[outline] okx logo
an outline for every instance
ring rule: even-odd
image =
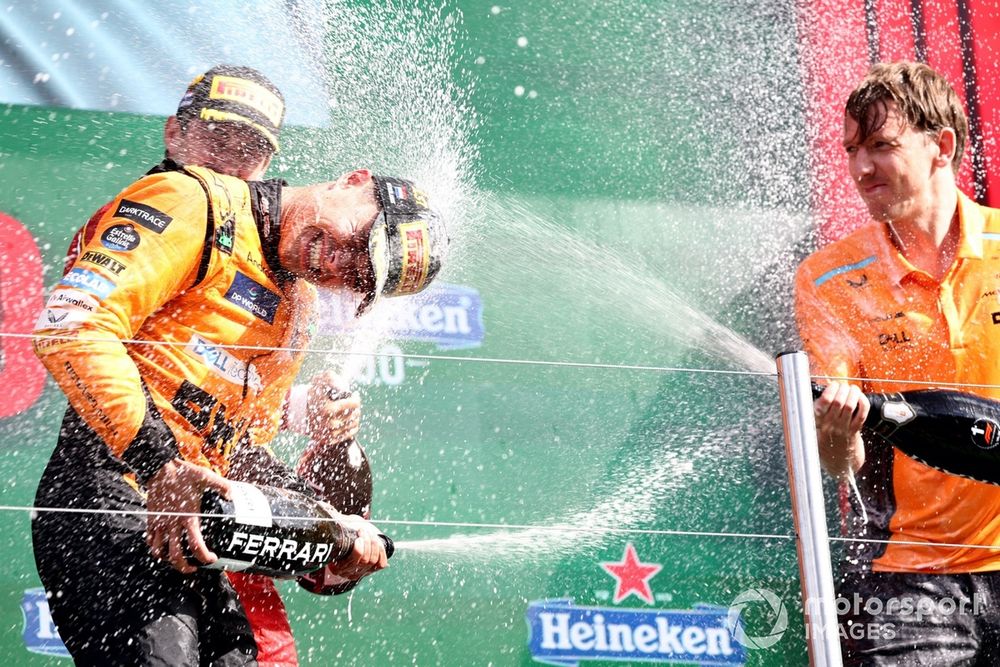
[[[615,579],[614,606],[635,596],[643,605],[637,608],[610,606],[581,606],[568,599],[539,600],[530,603],[526,615],[530,635],[529,648],[535,661],[553,665],[575,666],[584,661],[630,661],[722,665],[742,665],[745,661],[744,646],[735,642],[727,623],[729,610],[723,606],[695,605],[693,609],[660,609],[651,606],[658,600],[650,583],[662,568],[661,564],[642,561],[635,547],[629,542],[620,561],[602,562],[598,564],[603,571],[600,581],[605,582],[607,574]],[[597,599],[609,599],[609,593],[597,591]]]

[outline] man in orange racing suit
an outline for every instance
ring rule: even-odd
[[[333,183],[306,189],[288,189],[275,182],[249,183],[201,167],[163,166],[125,190],[101,215],[94,234],[51,296],[37,328],[36,351],[71,400],[58,444],[39,486],[36,506],[85,510],[82,514],[41,511],[32,523],[36,560],[61,635],[74,658],[82,664],[250,664],[256,651],[244,615],[224,579],[215,572],[191,567],[183,547],[204,564],[216,560],[202,540],[196,516],[202,492],[209,487],[227,494],[226,474],[238,449],[263,462],[273,459],[260,446],[276,431],[282,401],[299,366],[315,292],[301,277],[322,286],[354,290],[367,306],[380,294],[416,292],[432,279],[440,263],[432,248],[442,245],[440,224],[408,181],[374,178],[367,170],[348,173]],[[385,566],[385,554],[372,526],[358,519],[353,524],[362,533],[342,571],[356,577]],[[287,473],[275,465],[276,478]],[[148,524],[140,514],[149,508]]]
[[[219,64],[193,80],[182,97],[176,115],[168,118],[165,125],[166,160],[157,170],[175,168],[176,163],[209,167],[216,172],[249,180],[261,179],[277,149],[283,114],[283,102],[280,91],[262,74],[252,68]],[[294,393],[296,409],[293,430],[309,437],[317,444],[325,444],[324,452],[339,453],[329,445],[348,442],[357,434],[360,421],[360,403],[356,393],[344,391],[341,380],[329,371],[314,377],[309,385],[300,386]],[[297,664],[297,652],[285,609],[272,579],[261,575],[227,572],[253,629],[260,665],[290,667]],[[93,240],[98,225],[112,202],[108,202],[76,234],[70,244],[65,262],[64,274],[84,252],[84,246]],[[262,465],[255,460],[231,469],[228,478],[253,482]],[[343,494],[320,494],[326,498],[341,499]],[[349,469],[336,469],[349,474]]]
[[[1000,398],[1000,211],[975,204],[957,189],[956,176],[969,128],[960,100],[947,81],[924,64],[902,62],[875,65],[847,100],[843,134],[850,174],[875,221],[805,259],[796,277],[797,313],[801,334],[815,374],[834,377],[815,405],[821,459],[828,472],[843,480],[854,473],[866,511],[856,504],[848,516],[849,533],[860,540],[849,545],[838,602],[845,655],[845,665],[1000,664],[1000,488],[941,472],[911,459],[876,436],[860,431],[870,406],[862,391],[895,392],[940,383],[991,398]]]

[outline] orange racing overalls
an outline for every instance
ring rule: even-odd
[[[187,578],[151,557],[142,537],[145,521],[140,485],[175,456],[227,474],[235,452],[249,452],[253,461],[275,461],[264,447],[279,427],[282,402],[300,366],[316,293],[311,287],[275,268],[281,184],[249,184],[202,168],[165,164],[127,188],[85,227],[62,280],[54,289],[36,327],[35,351],[70,399],[59,441],[38,488],[36,507],[92,509],[83,516],[41,511],[33,522],[33,538],[39,573],[52,597],[52,613],[65,643],[77,660],[102,660],[116,650],[126,663],[148,658],[131,652],[173,645],[173,659],[183,661],[185,645],[163,618],[193,619],[201,634],[192,650],[203,656],[256,651],[245,617],[223,576],[205,570]]]

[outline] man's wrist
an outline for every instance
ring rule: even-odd
[[[299,384],[292,387],[288,394],[285,413],[285,424],[287,429],[300,435],[310,435],[308,415],[309,391],[311,385],[305,384]]]

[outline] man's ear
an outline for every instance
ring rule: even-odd
[[[245,180],[261,180],[271,163],[274,154],[270,153],[261,159],[256,166],[246,170],[246,175],[239,176]]]
[[[954,128],[946,127],[939,132],[935,143],[936,143],[938,154],[934,162],[941,162],[938,166],[950,168],[954,159],[956,150],[956,134]]]
[[[371,171],[367,169],[360,169],[351,172],[345,175],[345,181],[347,185],[357,186],[367,184],[371,179]]]
[[[179,121],[175,115],[171,115],[167,120],[164,127],[164,144],[168,155],[176,155],[177,142],[182,132]]]

